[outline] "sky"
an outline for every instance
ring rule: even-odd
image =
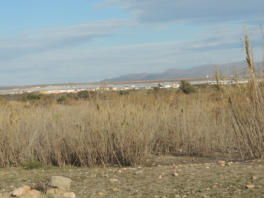
[[[0,86],[85,82],[93,82],[130,73],[149,73],[162,72],[172,68],[179,69],[185,69],[206,64],[220,64],[245,61],[243,40],[246,28],[250,37],[254,53],[257,61],[261,61],[263,54],[264,34],[262,28],[264,20],[264,0],[258,0],[128,0],[47,0],[43,1],[29,0],[0,1]]]

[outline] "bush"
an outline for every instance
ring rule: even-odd
[[[61,96],[57,99],[57,103],[60,104],[65,104],[67,101],[67,97],[63,95]]]
[[[78,98],[85,99],[89,98],[90,96],[89,92],[87,91],[81,91],[77,93]]]
[[[180,89],[183,93],[188,94],[192,93],[196,91],[195,87],[191,85],[188,81],[184,80],[182,80],[180,85]]]
[[[160,91],[160,87],[153,87],[154,92],[159,92]]]
[[[42,164],[40,162],[32,160],[28,160],[30,161],[25,161],[23,164],[23,168],[27,170],[38,169],[42,167]]]
[[[24,98],[25,102],[27,100],[39,100],[44,96],[42,94],[38,93],[28,93],[30,94],[26,94]]]
[[[119,93],[121,95],[129,95],[129,91],[127,90],[120,90]]]

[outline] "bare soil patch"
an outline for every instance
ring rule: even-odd
[[[188,157],[162,156],[157,157],[158,156],[147,159],[145,165],[133,167],[91,168],[63,167],[65,168],[50,167],[28,170],[21,168],[4,168],[0,169],[0,193],[10,192],[15,188],[24,185],[34,186],[40,183],[45,183],[51,176],[58,175],[68,177],[72,179],[72,191],[76,192],[77,197],[85,198],[86,197],[118,197],[122,198],[131,197],[168,197],[166,198],[186,197],[264,197],[264,162],[260,160],[241,162],[231,162],[226,160],[225,167],[215,159]]]

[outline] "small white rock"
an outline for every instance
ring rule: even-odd
[[[49,186],[55,188],[59,188],[65,190],[65,191],[70,190],[71,180],[71,179],[65,177],[59,176],[53,176],[52,175],[51,180],[49,184]]]
[[[226,165],[226,162],[222,160],[221,160],[217,162],[219,163],[218,164],[223,167]]]
[[[111,177],[110,182],[118,182],[118,179],[112,178]]]
[[[24,186],[19,188],[18,188],[13,191],[11,195],[14,197],[18,197],[21,196],[27,192],[29,192],[31,188],[28,186]]]
[[[22,198],[40,198],[41,194],[41,192],[36,190],[32,190],[30,191],[25,194],[20,197]]]
[[[68,192],[63,194],[63,198],[76,198],[76,196],[74,192]]]
[[[254,180],[257,180],[258,177],[256,176],[252,176],[253,181]]]
[[[252,189],[256,186],[252,184],[249,184],[245,186],[247,187],[245,188],[250,189]]]

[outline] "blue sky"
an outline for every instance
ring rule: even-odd
[[[32,0],[1,1],[0,12],[0,86],[78,82],[89,82],[101,80],[129,73],[152,72],[160,72],[172,68],[188,68],[206,64],[220,64],[244,60],[243,41],[244,27],[247,26],[250,37],[254,44],[255,55],[257,60],[262,60],[262,52],[261,47],[263,43],[260,27],[264,18],[264,0],[258,0],[134,0],[53,0],[38,1]]]

